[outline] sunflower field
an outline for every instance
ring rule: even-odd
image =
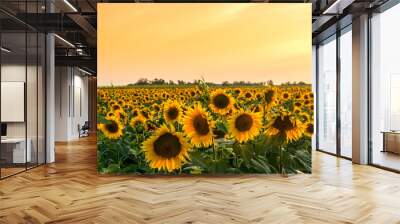
[[[313,133],[313,95],[310,85],[264,86],[210,86],[201,81],[196,85],[159,85],[115,87],[98,87],[98,125],[98,171],[102,173],[167,174],[213,174],[272,173],[290,174],[311,172],[311,137]]]

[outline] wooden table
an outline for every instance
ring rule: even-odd
[[[31,155],[32,157],[31,149],[31,145],[32,143],[30,138],[24,139],[26,138],[6,138],[1,140],[2,159],[5,160],[5,163],[19,164],[23,164],[27,162],[31,162]],[[26,140],[27,142],[29,144],[26,144]],[[27,145],[27,147],[24,146]]]

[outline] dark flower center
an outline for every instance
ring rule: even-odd
[[[217,108],[222,109],[226,108],[229,105],[230,101],[229,97],[222,93],[217,95],[216,95],[213,100],[213,103]]]
[[[293,123],[291,121],[289,116],[286,115],[282,117],[280,116],[277,117],[273,124],[274,127],[280,131],[286,131],[291,129],[294,128]]]
[[[181,152],[181,144],[178,137],[170,133],[166,133],[157,138],[157,139],[153,144],[154,150],[157,155],[167,159],[175,157]]]
[[[121,107],[117,104],[115,104],[112,106],[113,110],[119,110],[120,108]]]
[[[118,125],[115,121],[111,120],[110,123],[105,125],[106,130],[111,133],[117,133],[119,129]]]
[[[247,98],[249,98],[253,95],[250,93],[246,93],[245,96]]]
[[[210,130],[208,122],[206,118],[205,119],[202,115],[198,115],[194,117],[193,121],[193,125],[197,134],[202,135],[200,136],[206,135],[208,134]]]
[[[286,99],[290,96],[289,95],[288,93],[284,93],[283,96],[284,99]]]
[[[242,114],[238,116],[235,121],[235,128],[241,132],[244,132],[250,130],[253,124],[253,120],[251,116],[248,114]]]
[[[178,116],[179,112],[177,108],[175,107],[170,107],[167,112],[168,118],[171,120],[175,120]]]

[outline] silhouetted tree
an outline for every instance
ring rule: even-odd
[[[140,80],[139,78],[135,84],[136,85],[146,85],[150,84],[148,79],[146,78],[140,78]]]

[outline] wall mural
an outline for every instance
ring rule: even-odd
[[[311,81],[311,4],[108,4],[99,4],[98,21],[98,143],[98,173],[113,174],[129,173],[140,174],[213,174],[274,173],[291,174],[311,172],[311,138],[313,134],[313,95]]]

